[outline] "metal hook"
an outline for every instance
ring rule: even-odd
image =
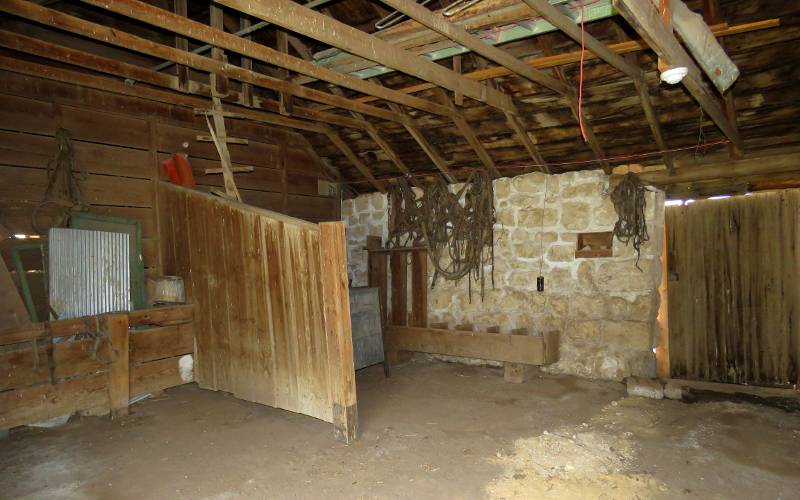
[[[395,10],[374,24],[377,31],[396,25],[408,16],[400,12]],[[422,0],[417,2],[419,5],[424,6],[431,2],[431,0]]]

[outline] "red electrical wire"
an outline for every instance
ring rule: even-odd
[[[583,86],[584,72],[583,74],[584,66],[584,60],[585,50],[584,35],[585,31],[584,26],[584,5],[582,1],[580,4],[581,18],[581,48],[579,80],[578,112],[579,125],[582,137],[584,142],[588,142],[583,123],[582,102]]]

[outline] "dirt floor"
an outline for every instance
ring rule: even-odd
[[[416,361],[396,369],[391,379],[384,379],[380,366],[367,369],[357,375],[362,438],[351,447],[333,441],[331,424],[187,385],[169,390],[162,397],[135,404],[128,418],[113,422],[103,417],[74,417],[67,425],[51,429],[18,428],[0,443],[0,498],[228,499],[239,498],[675,498],[800,498],[800,414],[755,404],[720,401],[693,404],[626,397],[623,384],[548,376],[519,385],[504,383],[500,369],[435,362]]]

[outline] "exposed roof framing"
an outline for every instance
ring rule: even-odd
[[[214,84],[230,116],[308,132],[317,152],[341,168],[340,181],[366,182],[370,189],[386,190],[387,178],[401,173],[418,185],[420,176],[440,173],[451,183],[460,178],[461,167],[478,164],[498,177],[502,168],[568,170],[611,166],[635,157],[650,166],[662,155],[670,175],[696,177],[693,164],[704,169],[702,142],[714,158],[729,144],[733,154],[741,154],[743,141],[736,122],[739,118],[748,150],[757,155],[779,143],[798,147],[797,125],[788,118],[797,111],[786,85],[800,63],[789,48],[800,41],[800,34],[790,22],[778,29],[729,39],[727,49],[712,38],[779,26],[779,19],[756,19],[739,8],[741,0],[672,1],[676,35],[657,13],[658,0],[611,0],[622,15],[609,20],[609,0],[603,0],[604,15],[588,12],[591,34],[582,30],[575,4],[552,6],[550,0],[485,0],[450,19],[411,0],[380,0],[411,18],[387,30],[371,33],[372,4],[344,0],[322,13],[311,10],[304,0],[221,0],[158,2],[150,0],[86,0],[54,3],[47,9],[38,1],[0,0],[0,11],[13,14],[0,22],[0,69],[152,100],[204,109]],[[654,85],[660,67],[656,63],[690,68],[681,86]],[[764,15],[793,16],[800,12],[777,0],[754,0]],[[575,81],[582,53],[572,43],[586,44],[583,107],[578,107]],[[548,34],[527,42],[515,41],[530,19]],[[253,36],[237,36],[254,23],[274,26]],[[589,148],[576,139],[576,121],[583,122]],[[732,181],[701,180],[703,192]],[[163,59],[178,65],[162,73],[153,67]],[[214,49],[205,57],[190,50],[204,43]],[[437,60],[470,51],[450,64],[420,55],[429,53]],[[688,181],[671,188],[675,194],[692,189]],[[705,21],[689,9],[703,6]],[[643,40],[625,40],[636,31]],[[387,73],[381,80],[367,75]]]
[[[487,44],[461,27],[451,23],[443,17],[414,2],[407,0],[380,0],[427,27],[456,42],[476,53],[512,71],[522,77],[556,92],[565,97],[576,118],[582,121],[590,147],[605,168],[609,167],[608,163],[602,159],[604,154],[592,130],[590,123],[584,112],[578,109],[576,97],[572,89],[561,80],[526,64],[504,50]],[[582,120],[578,118],[583,113]]]
[[[711,26],[712,33],[718,37],[747,33],[759,30],[777,27],[779,23],[778,19],[773,18],[749,23],[745,23],[733,26],[722,24]],[[552,68],[575,63],[580,61],[581,50],[563,53],[521,61],[526,64],[538,69]],[[476,70],[469,73],[464,73],[465,77],[479,81],[483,81],[508,76],[514,74],[511,70],[502,66],[494,66]],[[615,43],[607,45],[608,49],[618,54],[626,54],[649,50],[647,43],[640,39]],[[433,84],[426,82],[409,85],[395,90],[410,94],[421,92],[434,88]],[[355,98],[361,102],[373,102],[379,98],[369,96]],[[594,53],[588,51],[585,55],[586,61],[598,58]],[[320,109],[330,109],[325,106],[320,106]]]
[[[647,84],[644,78],[642,69],[637,67],[632,59],[622,56],[611,50],[603,43],[581,29],[576,23],[550,4],[548,0],[522,0],[528,5],[539,13],[545,19],[579,44],[583,41],[586,47],[598,57],[628,76],[633,80],[642,108],[657,144],[661,150],[668,150],[667,145],[664,139],[660,124],[652,105]],[[673,168],[671,156],[665,153],[664,159],[669,169]]]
[[[360,56],[380,63],[452,91],[459,91],[465,96],[478,100],[503,111],[513,111],[514,107],[510,96],[447,69],[433,62],[418,57],[381,40],[325,15],[304,7],[289,0],[273,0],[255,3],[244,0],[214,0],[219,3],[330,45]]]
[[[449,115],[449,110],[445,107],[427,100],[412,96],[318,66],[312,63],[260,44],[179,16],[137,0],[81,0],[84,2],[146,23],[173,32],[273,65],[381,99],[383,99],[438,115]],[[308,88],[292,84],[287,93],[306,98],[303,94]],[[372,115],[364,109],[355,109],[343,102],[341,98],[328,94],[332,98],[337,98],[338,104],[331,105]],[[393,116],[381,115],[383,119],[395,120]],[[306,8],[314,14],[321,15]]]
[[[688,73],[682,81],[683,84],[703,109],[737,149],[742,149],[741,139],[737,129],[730,121],[721,107],[717,99],[702,79],[701,71],[682,47],[675,36],[663,23],[656,8],[650,1],[630,0],[614,0],[614,4],[623,16],[656,53],[661,58],[669,65],[676,66],[682,66],[688,68]]]

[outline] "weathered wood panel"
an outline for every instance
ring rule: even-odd
[[[147,309],[128,313],[39,323],[0,330],[0,343],[3,347],[0,357],[0,429],[5,429],[87,409],[102,408],[120,414],[127,411],[129,397],[160,390],[188,382],[180,374],[179,361],[182,356],[193,352],[192,305],[166,308]],[[143,325],[163,325],[150,328]]]
[[[549,332],[542,336],[516,335],[504,335],[485,332],[461,331],[433,328],[426,328],[389,325],[386,330],[386,352],[410,351],[421,352],[536,365],[543,365],[555,362],[558,358],[558,332]]]
[[[798,285],[800,270],[800,190],[786,190],[717,200],[699,201],[687,206],[669,207],[666,213],[669,277],[669,354],[672,377],[739,383],[784,384],[800,382],[800,291]]]
[[[185,277],[188,298],[197,303],[196,340],[196,379],[201,387],[230,392],[240,398],[316,417],[345,428],[336,434],[346,441],[353,437],[354,427],[348,424],[355,416],[355,392],[349,317],[333,319],[328,295],[323,296],[323,281],[338,272],[346,285],[346,265],[326,270],[321,261],[332,250],[321,238],[320,226],[264,210],[159,182],[166,272]],[[325,329],[328,321],[338,321],[338,327]],[[337,418],[337,411],[347,413],[348,418]],[[335,229],[343,234],[343,225],[335,223]],[[349,349],[349,358],[340,351]]]

